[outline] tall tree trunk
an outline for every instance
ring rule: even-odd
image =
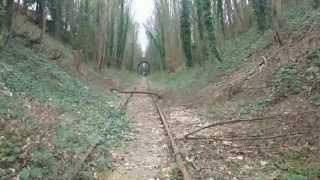
[[[253,7],[256,17],[256,18],[258,29],[260,32],[264,32],[267,28],[267,3],[269,3],[264,0],[252,0],[252,3]]]
[[[129,70],[133,70],[134,63],[135,53],[135,40],[136,42],[135,34],[136,32],[134,28],[132,35],[132,39],[131,54],[129,68]]]
[[[192,57],[192,48],[191,29],[190,17],[191,13],[191,2],[188,0],[182,0],[181,21],[181,38],[183,43],[183,47],[186,58],[187,59],[186,64],[187,67],[191,67],[193,66]]]
[[[110,9],[112,6],[112,0],[107,0],[107,2],[104,1],[106,0],[100,0],[99,3],[99,12],[100,10],[99,16],[100,14],[99,21],[98,30],[96,38],[97,38],[96,55],[97,66],[96,67],[97,71],[101,72],[106,62],[106,33],[107,29],[108,19],[110,13]]]
[[[122,60],[122,50],[123,44],[126,42],[123,42],[124,31],[125,21],[125,13],[124,0],[120,0],[120,20],[118,28],[118,37],[116,56],[116,64],[118,68],[120,68]]]
[[[9,27],[9,31],[11,32],[13,31],[15,22],[14,23],[15,17],[15,11],[14,4],[14,0],[7,0],[6,3],[6,9],[7,15],[6,13],[7,24],[6,22],[8,29]]]
[[[247,0],[240,0],[239,7],[239,15],[241,18],[242,19],[244,28],[247,29],[249,25],[248,14],[246,11],[247,7]]]
[[[211,1],[207,0],[202,0],[204,1],[203,10],[204,14],[203,12],[204,19],[203,20],[206,31],[205,35],[207,43],[208,49],[208,53],[209,51],[208,57],[212,59],[213,60],[214,58],[221,62],[222,60],[216,46],[216,42],[215,29],[213,22],[215,22],[213,14],[211,10],[212,10],[212,6]]]
[[[224,15],[223,0],[217,0],[217,15],[221,29],[222,32],[225,37],[225,20]]]
[[[241,15],[240,14],[240,9],[239,4],[237,0],[233,0],[234,11],[234,15],[237,21],[236,22],[238,26],[240,32],[242,32],[244,29],[244,22]]]
[[[47,16],[47,0],[43,0],[41,10],[42,8],[41,23],[41,31],[40,38],[40,42],[43,42],[43,40],[46,30],[46,26],[47,22],[46,24]]]
[[[23,9],[26,13],[28,9],[28,2],[25,0],[23,2]]]
[[[275,29],[278,30],[280,29],[281,22],[282,12],[282,0],[272,0],[272,12],[273,24]]]
[[[114,58],[114,45],[115,33],[116,35],[115,30],[115,18],[112,18],[110,21],[108,29],[109,29],[108,32],[108,49],[107,54],[108,52],[108,57],[112,59]],[[110,67],[112,63],[111,61],[108,61],[107,66]],[[112,13],[113,15],[113,10]]]
[[[232,25],[234,21],[233,16],[233,11],[232,7],[231,0],[225,0],[226,9],[227,17],[227,21],[230,27],[231,25],[232,27]]]
[[[14,0],[7,0],[6,3],[6,25],[9,31],[10,32],[6,35],[6,39],[4,44],[7,45],[12,36],[14,32],[15,20],[15,13]]]
[[[312,0],[313,2],[313,7],[314,9],[318,9],[320,6],[320,0]]]

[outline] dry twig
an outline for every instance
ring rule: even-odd
[[[113,92],[117,92],[123,94],[140,94],[151,95],[155,96],[159,99],[163,99],[162,98],[159,94],[153,92],[139,91],[124,91],[117,89],[112,89],[109,91]]]
[[[78,161],[76,164],[76,165],[71,174],[70,179],[71,180],[76,180],[78,176],[80,170],[83,164],[96,148],[97,146],[97,142],[96,144],[90,145],[89,149],[86,152]]]
[[[258,117],[250,119],[240,119],[228,121],[214,123],[196,130],[189,133],[184,136],[187,140],[189,136],[190,136],[206,129],[215,127],[228,125],[240,123],[250,123],[264,121],[272,119],[272,120],[285,117],[289,117],[296,116],[304,114],[312,113],[316,113],[319,111],[305,111],[307,112],[302,112],[291,114],[281,114],[266,116],[262,117]]]
[[[268,140],[282,138],[286,137],[302,135],[307,134],[305,133],[297,132],[299,133],[280,134],[280,135],[269,136],[265,136],[261,135],[260,137],[249,137],[233,138],[215,137],[207,137],[203,136],[197,137],[188,137],[185,139],[190,140],[194,140],[205,139],[217,141],[251,141],[264,140]]]

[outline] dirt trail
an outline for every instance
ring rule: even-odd
[[[167,138],[160,122],[154,106],[151,97],[147,95],[143,95],[135,94],[130,100],[128,107],[129,118],[131,122],[133,130],[133,140],[129,143],[124,152],[112,152],[114,162],[115,170],[108,178],[104,178],[102,179],[115,180],[147,180],[166,179],[170,179],[170,166],[171,160],[167,143]],[[136,90],[147,90],[147,79],[142,79]]]

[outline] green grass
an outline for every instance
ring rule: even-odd
[[[104,72],[105,76],[110,77],[111,77],[111,79],[120,81],[121,82],[126,85],[132,85],[139,79],[139,75],[135,72],[132,72],[124,69],[118,70],[120,69],[111,68],[107,68],[109,69],[105,69]]]
[[[241,118],[245,118],[248,115],[250,115],[250,113],[256,113],[263,112],[263,110],[271,104],[269,101],[265,100],[258,100],[255,103],[251,104],[243,104],[238,107],[239,111],[239,114]]]
[[[277,91],[277,93],[283,95],[294,94],[298,94],[301,92],[302,88],[302,78],[299,72],[298,66],[294,64],[291,64],[287,65],[280,67],[274,75],[271,83],[272,89],[278,90]]]
[[[319,178],[320,176],[320,172],[319,163],[313,161],[312,157],[309,157],[310,151],[309,153],[309,149],[305,148],[304,147],[304,151],[300,153],[288,153],[282,157],[278,159],[273,161],[274,162],[270,165],[273,165],[275,169],[281,169],[282,171],[281,175],[279,177],[280,179],[299,180],[315,180]]]
[[[163,72],[155,72],[150,78],[153,83],[153,88],[160,89],[166,88],[170,90],[177,91],[179,90],[188,88],[189,89],[193,87],[198,87],[202,85],[203,86],[205,82],[205,78],[201,72],[200,74],[202,68],[200,67],[195,67],[195,68],[188,70],[184,70],[177,72],[174,74],[170,74]],[[198,78],[202,78],[200,82]]]
[[[308,59],[307,65],[304,72],[305,79],[309,81],[309,86],[313,88],[312,89],[310,96],[310,99],[313,104],[319,107],[320,107],[320,91],[319,93],[320,85],[320,49],[316,49],[307,59]]]
[[[0,96],[0,120],[1,126],[0,131],[0,135],[3,139],[0,144],[0,170],[4,170],[5,174],[4,177],[9,177],[13,175],[9,169],[12,168],[19,174],[21,179],[33,179],[37,178],[56,179],[66,179],[69,175],[77,160],[88,148],[92,144],[99,143],[96,152],[98,158],[93,158],[91,163],[86,163],[81,172],[81,177],[92,177],[93,173],[93,167],[97,169],[101,169],[110,167],[111,161],[108,153],[111,147],[120,144],[125,136],[128,129],[126,114],[114,108],[114,102],[121,100],[110,94],[105,93],[90,87],[84,82],[75,79],[67,74],[62,67],[47,61],[46,55],[41,53],[35,54],[31,49],[24,46],[24,41],[20,40],[14,40],[10,43],[8,48],[3,49],[0,53],[0,89],[6,88],[13,93],[13,97]],[[62,112],[62,115],[45,124],[41,123],[38,117],[33,114],[28,106],[29,99],[34,99],[44,105],[49,105]],[[27,139],[31,140],[31,146],[30,155],[25,159],[21,159],[21,149],[27,143]],[[42,138],[38,134],[45,134]],[[21,163],[26,160],[26,164]]]
[[[290,7],[285,11],[284,12],[284,18],[285,18],[287,22],[283,23],[282,30],[283,31],[300,31],[304,29],[302,28],[309,27],[315,25],[319,25],[320,19],[319,14],[320,16],[320,14],[319,10],[314,10],[311,6],[310,1],[301,1],[299,6],[297,7]]]

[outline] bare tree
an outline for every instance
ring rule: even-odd
[[[96,69],[101,72],[106,62],[106,37],[107,37],[106,33],[107,29],[108,19],[110,12],[110,8],[112,7],[113,3],[113,1],[111,0],[99,0],[98,5],[98,12],[99,16],[98,31],[96,37],[97,38],[96,41],[97,45],[96,46],[96,60],[97,64]]]
[[[41,31],[40,38],[40,42],[42,42],[46,31],[46,27],[47,23],[46,24],[48,12],[47,4],[47,0],[43,0],[42,5],[41,3],[42,8],[41,6],[42,11],[41,18]]]

